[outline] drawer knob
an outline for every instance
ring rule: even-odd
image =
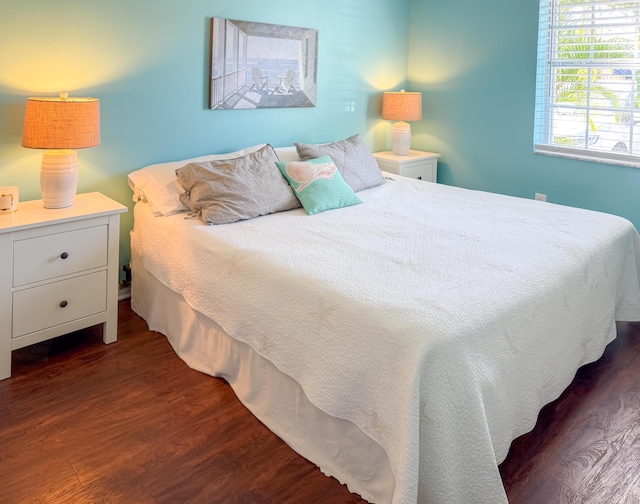
[[[418,180],[422,180],[422,176],[418,176],[417,178]]]
[[[63,260],[68,258],[69,254],[67,252],[63,252],[60,256]]]
[[[68,304],[69,303],[65,300],[61,301],[59,305],[61,308],[65,308]]]

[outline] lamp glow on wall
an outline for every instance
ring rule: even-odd
[[[73,205],[77,188],[78,174],[78,165],[76,149],[98,146],[100,142],[100,117],[99,100],[94,98],[69,98],[67,92],[61,92],[59,97],[38,97],[28,98],[21,146],[37,149],[50,149],[43,153],[40,178],[43,203],[45,208],[63,208]]]
[[[422,119],[422,94],[419,92],[408,92],[402,90],[399,92],[385,92],[383,96],[382,115],[382,119],[399,121],[394,124],[392,128],[392,139],[393,153],[396,155],[408,155],[411,143],[411,128],[407,121],[418,121]]]

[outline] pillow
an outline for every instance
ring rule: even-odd
[[[280,162],[276,163],[282,174],[290,184],[305,210],[310,215],[327,210],[355,205],[363,202],[360,199],[346,183],[342,177],[336,165],[328,155],[316,159],[305,161]]]
[[[383,184],[384,180],[381,172],[375,159],[360,135],[356,134],[344,140],[327,144],[309,144],[295,143],[299,155],[302,160],[307,160],[324,156],[330,156],[335,163],[346,183],[356,192]]]
[[[166,216],[187,210],[179,198],[184,191],[176,179],[175,170],[191,162],[202,162],[237,158],[262,148],[266,144],[261,144],[238,151],[224,154],[208,155],[179,161],[155,164],[136,170],[128,175],[128,184],[134,192],[133,201],[143,200],[148,202],[156,216]]]
[[[301,160],[297,152],[296,146],[291,145],[293,146],[274,148],[279,161],[285,162],[294,161],[299,161]]]
[[[300,203],[285,180],[277,169],[275,164],[278,160],[274,150],[269,144],[258,150],[235,159],[190,163],[176,171],[177,179],[185,191],[180,197],[181,202],[208,224],[224,224],[300,207]]]

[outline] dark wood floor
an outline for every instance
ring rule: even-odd
[[[163,336],[149,331],[144,321],[131,312],[128,300],[120,303],[119,341],[103,346],[99,329],[93,328],[13,352],[13,377],[0,382],[0,503],[125,503],[129,504],[224,503],[360,503],[364,502],[291,450],[243,408],[225,382],[190,370],[175,354]],[[511,504],[590,503],[640,503],[640,324],[619,324],[619,336],[599,362],[582,368],[570,388],[555,402],[545,408],[534,431],[516,440],[501,470]]]
[[[543,408],[533,431],[514,441],[507,459],[501,466],[501,472],[511,504],[587,504],[640,504],[640,323],[618,323],[618,337],[607,348],[601,359],[580,369],[572,383],[557,400]]]

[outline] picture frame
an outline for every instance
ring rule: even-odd
[[[211,18],[210,70],[209,77],[209,109],[239,109],[316,107],[317,89],[318,30],[314,29],[245,21],[222,18]]]

